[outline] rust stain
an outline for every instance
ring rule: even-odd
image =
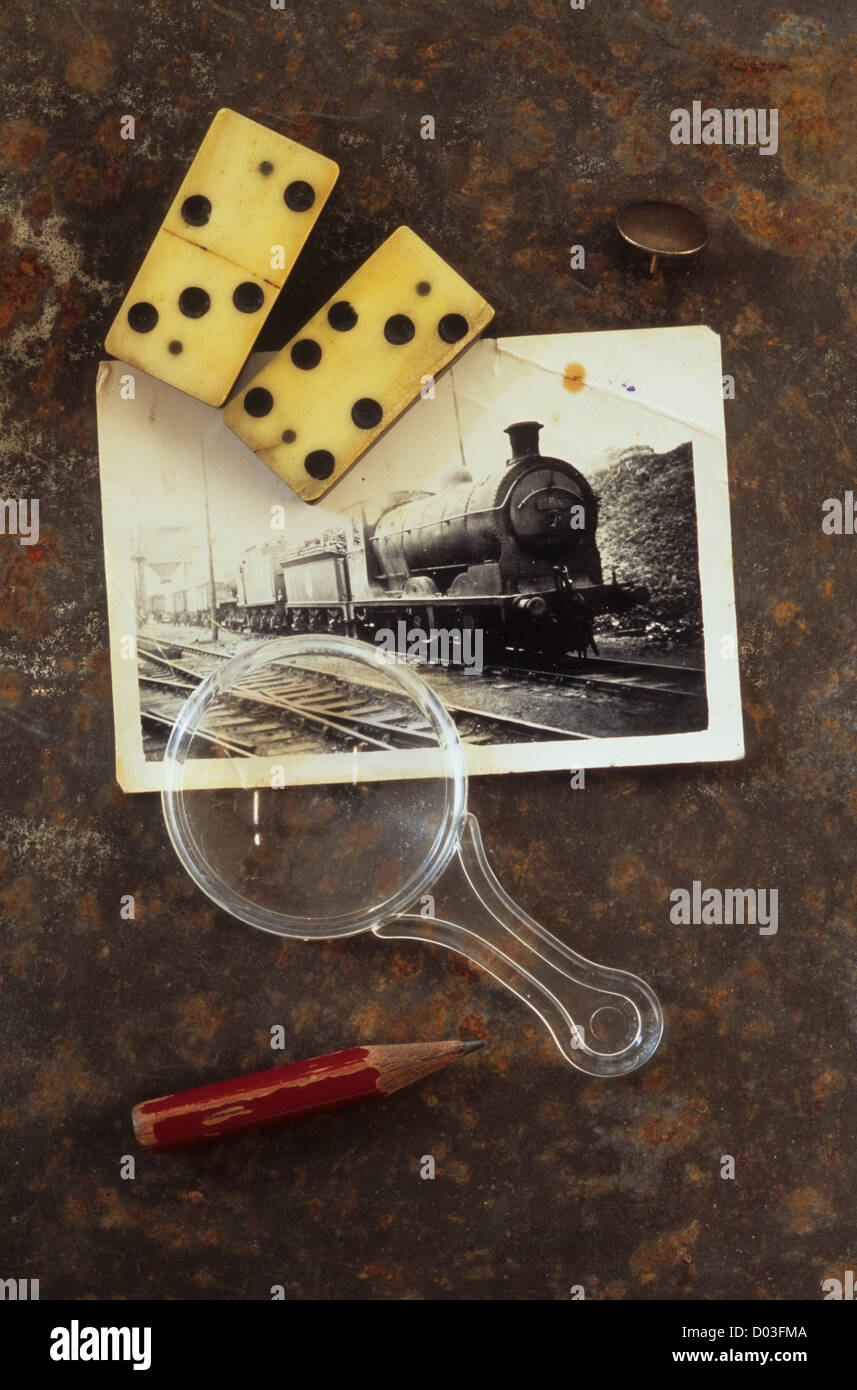
[[[602,1295],[604,1300],[614,1302],[623,1300],[627,1295],[628,1291],[627,1284],[621,1280],[615,1280],[604,1285]]]
[[[765,967],[758,956],[751,956],[742,969],[742,973],[745,978],[758,981],[763,980],[766,976],[766,971]]]
[[[25,119],[16,119],[5,123],[0,129],[0,160],[7,165],[15,166],[24,171],[28,171],[43,149],[45,137],[43,131],[34,123]]]
[[[765,1037],[773,1036],[777,1030],[769,1020],[761,1019],[754,1021],[746,1026],[742,1031],[742,1037],[750,1041]]]
[[[746,710],[758,730],[760,730],[763,723],[774,716],[775,711],[773,706],[770,702],[760,701],[750,701],[745,704]]]
[[[71,153],[62,150],[52,159],[49,169],[50,179],[53,186],[62,190],[61,200],[84,205],[92,210],[117,201],[124,187],[122,167],[127,156],[127,142],[120,141],[114,131],[109,129],[105,132],[103,127],[94,133],[95,141],[107,145],[107,157],[103,159],[90,143]],[[156,166],[152,166],[148,178],[145,171],[141,171],[138,187],[143,190],[150,186],[149,181],[157,182]]]
[[[606,1097],[605,1085],[603,1081],[597,1080],[588,1085],[580,1095],[579,1104],[588,1108],[594,1108],[602,1104]]]
[[[473,965],[465,956],[454,951],[447,953],[447,967],[448,973],[461,979],[472,985],[478,985],[484,982],[485,978],[484,974]]]
[[[57,561],[56,544],[43,538],[38,546],[21,546],[16,538],[6,537],[5,558],[0,549],[0,630],[30,635],[34,635],[44,630],[50,610],[47,565],[41,568],[43,560]]]
[[[200,995],[189,1000],[181,1007],[179,1014],[179,1024],[197,1037],[209,1039],[220,1026],[227,1011],[225,1002],[220,1002],[214,994],[204,996]]]
[[[53,199],[51,193],[46,189],[40,189],[32,195],[27,204],[25,210],[30,222],[38,229],[53,210]]]
[[[715,49],[715,55],[721,65],[729,69],[746,75],[765,78],[772,77],[783,72],[791,72],[792,64],[782,60],[763,59],[754,55],[735,53],[724,45],[718,45]]]
[[[607,100],[609,114],[616,120],[625,120],[632,112],[641,94],[640,90],[613,81],[599,74],[593,73],[582,67],[574,69],[575,80],[594,95]]]
[[[563,385],[568,392],[575,393],[581,391],[584,387],[586,375],[585,367],[579,363],[572,363],[566,365],[563,370]]]
[[[58,286],[56,292],[59,308],[54,332],[57,336],[44,355],[41,368],[34,384],[35,393],[44,397],[54,389],[57,373],[65,363],[67,338],[84,318],[86,311],[86,302],[77,284]]]
[[[661,1113],[657,1113],[647,1116],[636,1132],[635,1137],[638,1141],[655,1148],[665,1146],[681,1148],[696,1138],[696,1132],[702,1124],[708,1112],[708,1103],[703,1097],[694,1097],[688,1101],[680,1115],[668,1116]]]
[[[725,1006],[727,1008],[732,1007],[734,1001],[728,986],[718,986],[709,995],[709,1006],[714,1014],[720,1014]]]
[[[811,1187],[803,1187],[790,1194],[786,1199],[786,1205],[791,1213],[791,1230],[797,1235],[806,1235],[815,1230],[818,1226],[827,1224],[834,1218],[829,1200],[819,1189]]]
[[[106,1078],[95,1074],[86,1064],[81,1043],[76,1039],[70,1039],[61,1044],[56,1053],[41,1065],[27,1099],[26,1108],[29,1115],[50,1129],[63,1122],[68,1111],[80,1103],[103,1105],[109,1094],[109,1086]]]
[[[695,1164],[689,1163],[685,1165],[685,1175],[686,1179],[691,1186],[698,1189],[704,1187],[709,1186],[711,1182],[710,1176],[705,1174]]]
[[[774,603],[773,612],[774,620],[779,626],[783,626],[791,622],[799,610],[798,605],[791,601],[780,601]]]
[[[371,1262],[363,1267],[356,1276],[361,1280],[368,1281],[372,1287],[377,1287],[387,1292],[402,1292],[408,1288],[408,1279],[401,1269],[388,1269],[379,1262]]]
[[[826,895],[824,889],[818,886],[808,885],[805,890],[802,897],[803,904],[806,908],[817,916],[821,916],[824,912]]]
[[[417,962],[411,957],[406,957],[397,952],[392,958],[391,964],[393,972],[397,979],[409,979],[420,973],[420,968]]]
[[[483,1016],[479,1014],[468,1014],[461,1019],[458,1031],[458,1035],[462,1041],[475,1040],[487,1040],[489,1033],[488,1026]]]
[[[830,222],[830,205],[823,200],[805,195],[770,200],[758,189],[745,187],[736,188],[733,216],[747,235],[762,245],[794,257],[816,259],[825,244]],[[841,241],[851,243],[857,236],[857,229],[842,220],[839,230]]]
[[[652,1093],[657,1093],[663,1091],[667,1085],[669,1080],[669,1074],[666,1067],[662,1066],[657,1066],[651,1069],[647,1069],[643,1078],[643,1090]]]
[[[376,1005],[370,1002],[354,1013],[353,1024],[360,1037],[383,1036],[394,1037],[394,1033],[388,1026],[388,1021],[386,1013]]]
[[[632,852],[628,852],[612,865],[610,871],[608,879],[609,886],[615,891],[626,893],[631,892],[638,892],[641,886],[649,881],[649,875],[646,865],[640,857]]]
[[[112,50],[106,40],[94,38],[77,46],[66,67],[66,78],[71,85],[83,88],[93,94],[104,90],[113,70]]]
[[[519,70],[527,71],[535,69],[551,78],[566,79],[572,71],[572,64],[566,47],[560,41],[552,41],[535,29],[520,25],[505,32],[490,43],[492,53],[499,55],[507,55]]]
[[[37,320],[42,308],[45,295],[52,282],[52,275],[49,267],[39,260],[35,252],[27,250],[15,257],[7,249],[0,257],[0,341],[7,340],[12,330],[20,322],[31,324]],[[0,223],[0,242],[6,239]],[[11,224],[6,222],[6,236],[11,232]]]
[[[844,1090],[846,1085],[844,1076],[840,1072],[833,1069],[825,1069],[815,1079],[813,1086],[813,1094],[817,1110],[823,1108],[824,1101],[830,1096],[832,1092]]]
[[[630,1259],[631,1267],[644,1283],[648,1283],[656,1279],[662,1267],[692,1266],[694,1250],[702,1226],[697,1218],[686,1226],[676,1231],[663,1233],[652,1240],[643,1243]]]
[[[20,676],[15,671],[0,669],[0,700],[10,704],[18,703],[23,687]]]

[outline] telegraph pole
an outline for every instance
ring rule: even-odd
[[[205,520],[209,567],[209,605],[210,627],[210,640],[215,644],[219,639],[219,632],[216,616],[216,586],[213,556],[206,463],[204,438],[200,435],[200,443],[205,512]]]
[[[147,614],[147,599],[145,573],[146,557],[142,553],[141,534],[138,526],[135,532],[134,554],[132,556],[135,578],[135,605],[137,613],[139,626],[145,625]]]

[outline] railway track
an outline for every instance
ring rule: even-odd
[[[218,704],[216,716],[210,715],[198,732],[203,744],[223,747],[237,755],[273,756],[287,753],[316,752],[333,748],[391,750],[430,748],[436,743],[433,732],[411,704],[368,680],[357,685],[336,675],[289,663],[278,669],[254,673]],[[159,643],[143,638],[138,644],[142,720],[159,728],[172,727],[188,694],[214,669],[233,654],[182,642]],[[567,730],[452,702],[448,707],[465,743],[484,744],[500,741],[533,742],[587,737]]]
[[[584,659],[568,658],[554,668],[531,668],[519,665],[491,664],[485,667],[485,674],[507,678],[526,679],[536,683],[570,687],[574,686],[616,692],[631,698],[635,696],[670,698],[706,699],[705,671],[701,668],[621,658],[589,657]],[[193,668],[187,673],[193,677],[202,669],[204,674],[234,653],[191,643],[170,641],[164,644],[193,654]],[[140,638],[138,645],[144,651],[163,651],[153,639]],[[207,658],[209,665],[200,666]]]
[[[510,678],[523,676],[534,681],[568,687],[575,686],[617,693],[628,698],[643,697],[691,699],[706,699],[705,671],[699,668],[612,658],[591,657],[583,659],[568,659],[555,669],[545,670],[514,666],[487,666],[486,672]]]

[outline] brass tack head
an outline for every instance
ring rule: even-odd
[[[621,236],[630,244],[648,253],[651,257],[649,269],[653,274],[659,256],[669,257],[693,255],[703,248],[708,238],[708,229],[700,216],[680,204],[662,201],[647,200],[626,204],[617,212],[616,225]]]

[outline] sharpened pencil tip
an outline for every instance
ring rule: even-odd
[[[380,1094],[388,1095],[442,1068],[459,1061],[470,1052],[485,1045],[482,1040],[462,1040],[448,1038],[442,1041],[410,1044],[373,1045],[366,1049],[371,1065],[378,1070],[377,1090]]]

